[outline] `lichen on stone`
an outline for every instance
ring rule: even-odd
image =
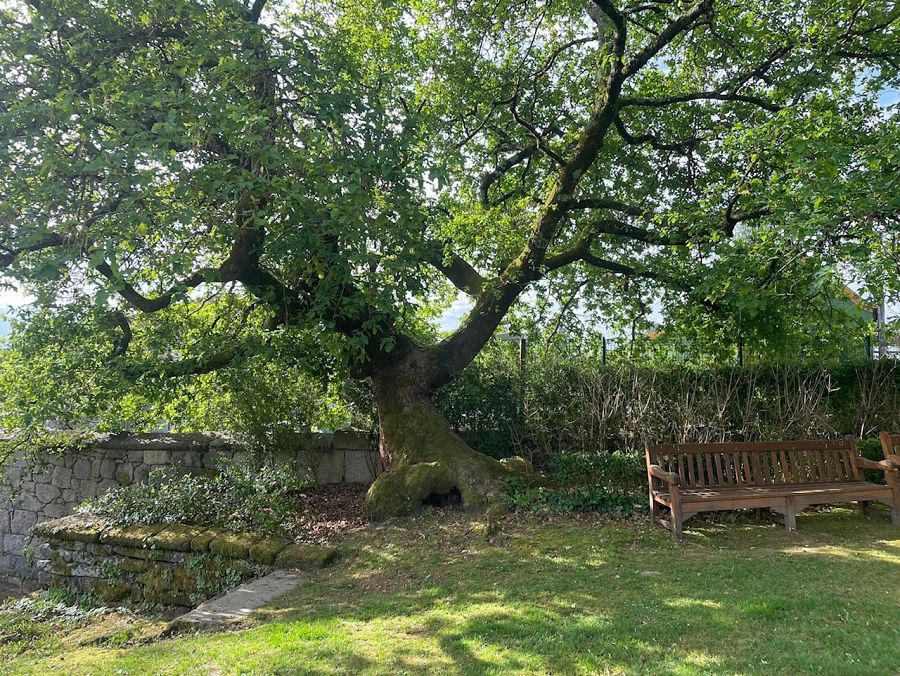
[[[97,542],[100,535],[106,527],[106,520],[82,515],[72,515],[37,524],[33,529],[33,533],[43,538],[83,542]]]
[[[108,528],[101,533],[99,541],[106,544],[138,548],[149,546],[149,542],[151,538],[166,527],[166,524],[133,524],[128,526]]]

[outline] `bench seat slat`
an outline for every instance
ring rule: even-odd
[[[838,483],[831,482],[818,484],[811,483],[791,484],[782,484],[778,486],[769,486],[753,487],[749,486],[716,488],[685,488],[680,490],[682,502],[688,502],[757,496],[779,496],[873,492],[886,493],[890,492],[890,487],[884,485],[858,481],[849,481]],[[654,491],[655,495],[662,499],[667,499],[669,494],[665,491]]]

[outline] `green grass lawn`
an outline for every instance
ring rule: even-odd
[[[462,516],[430,515],[369,529],[351,539],[356,553],[335,568],[311,574],[308,582],[241,631],[157,639],[151,625],[124,630],[113,622],[107,630],[83,627],[72,633],[58,630],[8,652],[0,672],[129,673],[417,673],[427,671],[459,673],[533,672],[544,673],[765,673],[900,674],[900,528],[891,526],[883,513],[863,519],[850,510],[800,514],[796,534],[773,525],[722,521],[696,525],[681,542],[673,542],[664,531],[639,522],[617,523],[586,517],[514,517],[503,522],[499,533],[488,540]]]

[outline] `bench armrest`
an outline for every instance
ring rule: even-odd
[[[860,457],[855,458],[855,463],[857,467],[865,469],[878,470],[886,472],[894,470],[900,470],[900,463],[895,460],[896,456],[891,456],[891,458],[880,461],[875,461]]]
[[[652,464],[648,466],[648,473],[652,476],[668,483],[676,485],[681,485],[681,478],[677,473],[669,472],[662,469],[659,465]]]

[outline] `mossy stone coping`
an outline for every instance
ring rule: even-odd
[[[106,544],[112,546],[182,552],[207,552],[282,568],[296,568],[307,569],[327,566],[337,558],[337,548],[306,544],[294,544],[288,539],[262,537],[250,534],[184,524],[139,524],[123,527],[111,526],[100,517],[81,515],[72,515],[37,524],[33,530],[34,534],[50,540]]]

